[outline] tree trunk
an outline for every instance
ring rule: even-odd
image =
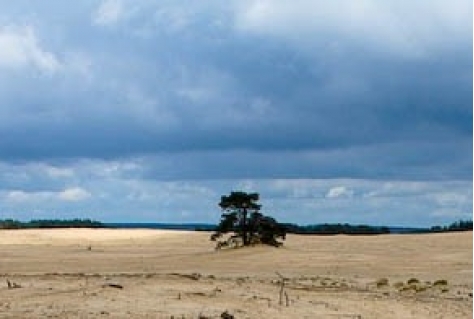
[[[242,227],[242,229],[243,245],[246,246],[250,245],[249,244],[247,219],[247,210],[244,206],[243,210]]]

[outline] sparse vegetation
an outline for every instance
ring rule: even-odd
[[[428,288],[428,286],[424,285],[418,285],[415,287],[415,291],[418,292],[422,292],[427,290]]]
[[[406,283],[402,282],[397,282],[392,286],[400,292],[407,292],[409,291],[417,293],[421,293],[427,291],[433,292],[433,288],[434,289],[442,293],[445,293],[449,291],[448,285],[448,281],[444,279],[436,280],[433,284],[429,281],[422,281],[417,278],[411,278],[406,281]]]
[[[223,319],[234,319],[234,315],[230,314],[228,311],[224,311],[223,314],[222,312],[220,317]]]
[[[389,280],[386,278],[381,278],[377,280],[376,283],[377,288],[380,288],[385,287],[389,285]]]
[[[433,286],[446,286],[448,285],[448,281],[444,279],[439,279],[441,280],[436,280],[433,284]]]
[[[393,287],[397,289],[399,289],[403,288],[405,284],[402,282],[397,282],[393,284]]]
[[[419,284],[420,282],[420,280],[416,278],[410,278],[409,280],[408,278],[407,284],[410,285],[415,284]]]

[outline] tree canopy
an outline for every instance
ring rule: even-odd
[[[241,238],[243,247],[258,243],[266,244],[278,247],[282,244],[276,239],[280,238],[284,240],[286,235],[286,228],[280,224],[274,218],[260,214],[261,205],[258,203],[259,199],[259,193],[248,193],[240,191],[235,191],[226,196],[222,196],[219,206],[223,211],[220,222],[217,227],[215,233],[212,233],[211,240],[216,240],[227,233],[233,233],[232,238]]]

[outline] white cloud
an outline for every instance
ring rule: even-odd
[[[254,180],[243,180],[238,183],[237,184],[236,190],[248,192],[256,192],[258,187],[257,186]]]
[[[289,2],[274,0],[256,0],[242,3],[239,7],[236,17],[236,27],[241,31],[280,37],[304,45],[319,43],[325,45],[339,47],[340,42],[350,42],[354,41],[381,51],[401,54],[408,56],[416,56],[427,54],[434,46],[442,49],[444,44],[469,37],[472,29],[472,2],[460,0],[447,2],[440,0],[425,2],[402,2],[395,0],[382,1],[372,0],[350,1],[344,0],[328,1],[316,0],[297,0]]]
[[[12,69],[19,68],[23,68],[32,66],[46,73],[53,73],[57,71],[61,68],[61,64],[56,56],[52,53],[42,48],[34,31],[31,26],[19,27],[8,26],[4,27],[0,27],[0,68]]]
[[[78,187],[74,187],[72,188],[68,188],[58,193],[57,196],[60,200],[67,201],[80,201],[89,198],[91,195],[88,191],[82,188]]]
[[[37,196],[41,193],[30,193],[19,190],[15,190],[7,192],[6,196],[6,200],[14,202],[25,202],[30,200],[34,198],[32,197],[39,197]]]
[[[469,204],[472,200],[472,191],[470,194],[466,192],[464,193],[457,192],[453,191],[442,191],[433,195],[429,196],[432,197],[435,202],[441,206],[446,206],[463,204],[464,205]]]
[[[362,195],[365,198],[378,198],[401,197],[405,197],[420,196],[420,194],[425,194],[429,191],[432,191],[429,184],[422,182],[405,181],[403,182],[385,182],[377,188],[369,190]]]
[[[316,198],[320,198],[324,195],[324,190],[327,186],[326,183],[320,180],[312,179],[274,179],[269,182],[268,186],[265,187],[267,191],[275,196],[286,196],[292,199],[303,199],[307,198],[311,199]],[[254,187],[257,189],[259,187]]]
[[[95,24],[103,26],[110,26],[116,24],[120,20],[123,15],[124,11],[123,4],[120,0],[105,0],[98,8],[94,13],[92,19]]]
[[[58,167],[50,165],[45,164],[41,164],[40,166],[49,177],[54,178],[64,178],[73,177],[74,175],[74,170],[71,168],[62,167]]]
[[[344,186],[337,186],[329,189],[325,196],[327,198],[349,198],[353,196],[354,195],[354,191]]]
[[[5,197],[6,200],[11,203],[39,203],[47,201],[58,200],[68,202],[75,202],[84,200],[92,196],[87,190],[79,187],[73,187],[71,188],[67,188],[61,191],[35,191],[13,190],[6,192]]]

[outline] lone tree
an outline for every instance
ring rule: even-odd
[[[258,202],[259,198],[259,193],[248,193],[239,191],[232,192],[227,196],[222,196],[219,204],[220,208],[224,211],[221,217],[221,221],[217,227],[215,233],[211,235],[211,240],[215,241],[223,235],[230,232],[235,234],[230,238],[241,237],[243,246],[248,246],[252,244],[259,243],[267,244],[277,247],[283,244],[276,239],[279,238],[285,239],[286,233],[286,228],[280,224],[273,218],[260,213],[261,206]]]

